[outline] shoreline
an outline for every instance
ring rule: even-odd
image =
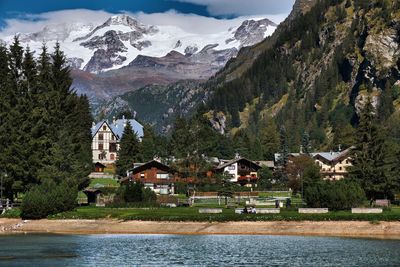
[[[256,222],[166,222],[144,221],[124,221],[112,219],[88,220],[75,219],[65,220],[50,220],[46,219],[38,220],[4,219],[0,219],[0,236],[6,234],[13,234],[44,233],[81,235],[102,234],[162,234],[185,235],[283,235],[306,236],[339,237],[367,238],[400,240],[400,221],[394,222],[385,222],[373,223],[366,221],[282,221]]]

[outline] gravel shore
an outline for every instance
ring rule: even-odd
[[[367,238],[400,239],[400,222],[375,222],[373,223],[365,221],[326,221],[320,222],[312,221],[290,222],[281,221],[261,222],[164,222],[142,221],[123,221],[110,219],[96,220],[31,220],[9,219],[0,219],[0,234],[21,233],[48,233],[71,234],[196,234],[200,235],[217,234],[269,235],[295,235],[318,236],[358,237]]]

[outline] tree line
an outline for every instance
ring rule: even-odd
[[[46,186],[49,190],[63,184],[65,188],[84,188],[88,182],[88,175],[92,167],[91,156],[91,134],[90,130],[92,121],[88,99],[84,96],[77,95],[71,87],[72,81],[65,57],[57,42],[52,53],[48,53],[48,48],[44,45],[39,55],[35,55],[28,47],[22,48],[19,39],[15,37],[13,42],[8,48],[0,44],[0,171],[2,176],[3,186],[2,190],[5,197],[12,199],[20,192],[27,194],[31,191],[39,192],[37,186]]]

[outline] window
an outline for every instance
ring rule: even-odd
[[[140,177],[143,178],[145,178],[145,173],[140,173]]]
[[[98,150],[103,150],[103,144],[98,144]]]
[[[104,135],[103,134],[99,134],[98,139],[100,140],[104,140]]]
[[[117,152],[117,147],[116,143],[110,143],[109,146],[109,151],[112,152]]]
[[[107,130],[107,126],[105,124],[103,127],[103,131],[106,131]]]
[[[235,165],[232,165],[228,167],[228,170],[235,170]]]
[[[339,170],[342,170],[342,167],[339,167]]]
[[[111,140],[115,140],[115,136],[113,135],[111,135]]]
[[[346,164],[349,164],[349,160],[346,160]]]
[[[115,155],[114,154],[110,154],[110,160],[114,160],[115,159]]]
[[[157,173],[157,179],[168,179],[169,178],[169,174],[159,173]]]

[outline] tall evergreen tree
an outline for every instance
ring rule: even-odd
[[[134,132],[130,123],[127,123],[124,129],[122,137],[120,143],[120,148],[118,152],[118,160],[116,161],[117,173],[119,176],[124,177],[126,176],[126,172],[133,167],[133,164],[139,159],[140,155],[139,146],[140,146],[138,138],[135,132]]]
[[[360,115],[360,123],[357,130],[356,147],[354,151],[354,158],[353,167],[350,168],[349,173],[350,177],[359,183],[364,190],[368,199],[385,198],[392,196],[393,183],[391,178],[386,171],[386,167],[387,151],[385,145],[385,139],[383,133],[383,129],[378,126],[376,118],[376,111],[372,105],[369,98]]]
[[[302,151],[303,153],[309,155],[311,152],[311,150],[310,138],[309,134],[305,131],[304,130],[302,137],[302,145],[301,143]]]
[[[261,134],[261,143],[263,150],[263,156],[265,159],[272,160],[274,159],[274,154],[278,152],[279,150],[280,144],[279,135],[275,122],[272,120],[269,121],[267,127],[264,128]]]

